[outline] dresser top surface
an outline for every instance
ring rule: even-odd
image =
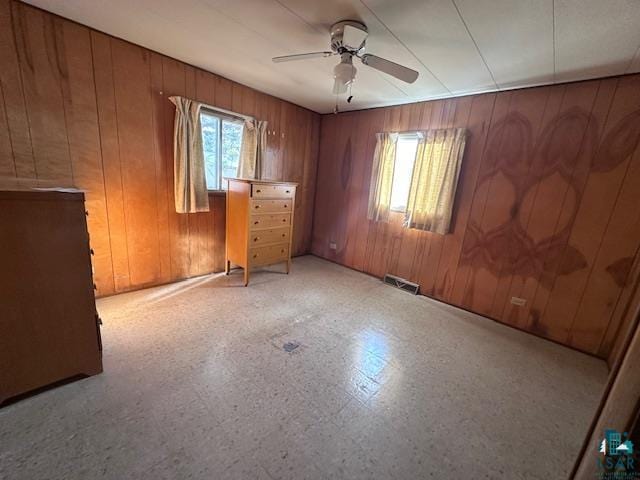
[[[23,189],[8,189],[6,190],[0,190],[0,200],[40,201],[49,201],[53,200],[60,201],[84,201],[84,191],[67,189],[62,190],[48,189]]]
[[[225,178],[225,180],[230,181],[248,183],[254,184],[273,185],[281,185],[296,186],[299,184],[295,182],[280,181],[264,180],[259,179],[237,178]]]

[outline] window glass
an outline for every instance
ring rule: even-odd
[[[209,112],[203,111],[200,116],[207,188],[211,190],[219,190],[227,187],[224,178],[236,177],[242,139],[243,122]]]
[[[232,121],[222,120],[222,174],[223,178],[234,177],[237,175],[237,169],[240,156],[240,151],[242,139],[243,124],[237,121]]]
[[[201,125],[205,166],[207,189],[212,190],[220,189],[219,167],[218,169],[219,159],[220,118],[212,115],[201,113]]]
[[[402,136],[398,137],[392,186],[391,201],[391,210],[404,212],[406,210],[416,153],[418,141],[417,137],[413,135]]]

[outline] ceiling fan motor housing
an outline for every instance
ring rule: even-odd
[[[345,20],[333,24],[330,30],[331,38],[331,47],[334,52],[342,54],[348,52],[352,54],[356,54],[364,50],[365,42],[368,33],[366,25],[360,22],[353,20]],[[363,33],[359,35],[345,35],[345,26],[349,26]]]

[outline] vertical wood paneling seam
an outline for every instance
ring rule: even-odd
[[[482,208],[482,213],[479,219],[479,225],[482,229],[486,213],[486,208],[489,196],[490,197],[496,174],[491,176],[488,182],[487,191]],[[500,155],[502,151],[504,135],[505,135],[504,130],[500,134],[500,139],[498,145],[498,155]],[[469,282],[469,278],[473,275],[470,274],[467,278],[463,292],[462,299],[463,297],[463,304]],[[506,118],[511,111],[511,105],[514,95],[512,94],[509,99],[509,102],[505,117]],[[546,108],[550,94],[548,94],[542,116]],[[497,290],[497,286],[493,293],[494,299]],[[496,163],[499,161],[496,157],[495,161]],[[499,274],[495,277],[499,280]],[[491,128],[488,134],[488,136],[491,132]],[[493,306],[493,299],[492,304]]]
[[[131,267],[130,262],[127,220],[127,212],[125,196],[126,194],[124,186],[122,162],[122,155],[120,143],[120,137],[118,117],[118,103],[116,93],[116,86],[115,69],[113,55],[113,45],[112,38],[107,38],[109,45],[109,52],[111,64],[111,73],[114,109],[116,137],[118,148],[118,160],[120,180],[122,194],[123,212],[123,225],[125,237],[125,243],[129,283],[131,286]],[[114,287],[115,285],[115,275],[114,277]]]
[[[541,114],[535,133],[532,132],[533,136],[532,144],[530,146],[532,149],[531,156],[536,148],[543,125],[547,111],[550,106],[550,102],[554,87],[547,88],[547,96],[545,101],[545,105]],[[496,284],[493,295],[489,312],[493,313],[493,309],[495,305],[501,278],[505,264],[508,262],[509,254],[500,263],[499,269],[496,278]],[[566,85],[563,85],[562,95],[559,104],[559,112],[561,110],[567,90]],[[535,205],[535,200],[537,193],[537,187],[533,200],[527,221],[527,226]],[[527,172],[527,176],[529,175],[534,167],[535,157],[531,161]],[[511,275],[508,292],[510,291],[513,281],[515,275]],[[520,209],[524,200],[524,196],[517,208]],[[507,252],[509,252],[509,245],[507,245]]]
[[[490,121],[487,133],[487,137],[480,160],[479,169],[480,173],[485,160],[486,151],[493,126],[493,117],[495,110],[495,105],[497,101],[499,93],[498,93],[494,102]],[[480,216],[480,224],[482,224],[482,220],[484,217],[487,201],[490,191],[491,184],[489,184],[482,207],[482,212]],[[471,273],[468,273],[464,286],[462,290],[462,304],[464,304],[464,300],[468,286]],[[511,110],[511,104],[515,93],[510,93],[509,99],[506,111],[507,116]],[[478,187],[477,179],[476,178],[475,190],[470,204],[473,205],[475,200]],[[466,227],[464,238],[463,237],[462,249],[464,249],[464,245],[466,240],[469,229]],[[504,133],[501,133],[498,148],[500,148],[502,144],[502,140]],[[459,270],[456,268],[456,277]],[[470,209],[470,216],[472,212]]]
[[[171,221],[170,211],[173,195],[168,195],[172,192],[165,190],[165,196],[167,196],[167,208],[165,209],[165,213],[167,221],[167,232],[169,248],[166,253],[168,256],[169,274],[169,278],[172,278],[172,270],[173,266],[172,259]],[[160,110],[162,130],[162,142],[165,148],[160,150],[162,152],[173,157],[173,150],[166,150],[166,126],[165,109],[163,104]],[[161,54],[159,58],[161,70],[161,81],[163,94],[163,98],[168,101],[164,95],[166,91],[164,81],[165,83],[165,62]],[[165,158],[161,158],[161,162],[162,168],[166,168],[167,163]],[[166,190],[168,187],[166,178],[163,183]],[[166,172],[168,177],[168,172]]]
[[[588,164],[590,168],[593,158],[598,154],[605,135],[605,130],[613,107],[620,82],[619,77],[616,82],[616,85],[609,104],[605,118],[602,124],[601,136],[598,137],[598,143],[595,148],[593,154],[590,156]],[[568,248],[575,223],[575,217],[574,219],[567,240],[567,242],[563,250],[563,257]],[[553,294],[558,276],[557,274],[553,276],[553,280],[549,290],[549,295]],[[583,188],[576,199],[576,205],[581,205],[584,194],[584,188]],[[545,318],[549,300],[547,299],[539,318]],[[588,184],[590,173],[590,169],[589,171],[584,181],[584,186]],[[540,287],[538,283],[533,298],[537,295],[537,292]],[[573,321],[569,331],[570,332],[573,325]]]
[[[578,168],[578,160],[583,151],[585,144],[588,140],[587,136],[589,131],[589,127],[596,121],[593,117],[593,111],[597,102],[603,83],[604,82],[600,81],[592,102],[589,119],[585,127],[580,146],[576,153],[574,166],[571,173],[571,180],[573,181],[576,172]],[[557,232],[558,227],[560,223],[562,215],[562,210],[570,191],[571,186],[568,186],[560,204],[560,208],[554,227],[553,232]],[[540,279],[544,274],[544,260],[543,262],[543,267],[539,276],[536,280],[536,285],[531,298],[535,299],[539,288],[540,288]],[[610,109],[613,102],[612,101],[608,109]],[[569,241],[569,236],[567,239],[567,246]],[[575,218],[571,221],[575,223]],[[548,253],[545,257],[545,261],[548,255]],[[555,283],[555,274],[554,276],[554,285]],[[577,202],[578,206],[581,202]],[[599,148],[596,145],[596,150]],[[566,249],[566,244],[564,248]]]
[[[606,238],[608,229],[615,212],[619,200],[622,193],[624,184],[627,176],[632,165],[632,159],[634,154],[632,153],[627,159],[627,164],[624,175],[620,181],[620,185],[616,194],[616,198],[614,202],[608,217],[605,229],[604,229],[599,242],[598,247],[591,266],[590,266],[589,271],[578,305],[582,305],[585,294],[588,289],[589,283],[601,251],[604,240]],[[580,308],[577,308],[573,315],[572,321],[569,330],[569,336],[571,336]],[[618,294],[618,299],[622,290],[621,288]],[[638,145],[637,143],[634,149],[634,153]],[[612,315],[613,311],[609,313]]]
[[[318,201],[318,197],[320,190],[318,187],[318,173],[320,161],[320,140],[322,139],[323,131],[326,128],[325,123],[326,123],[323,119],[324,115],[321,115],[319,119],[318,136],[318,148],[316,154],[316,165],[314,181],[315,189],[314,187],[313,204],[311,211],[312,212],[311,227],[311,242],[310,249],[312,250],[313,241],[316,224],[316,218],[315,209]]]
[[[535,152],[540,141],[540,136],[544,131],[544,123],[545,117],[552,95],[552,90],[554,87],[548,88],[548,94],[543,111],[541,115],[539,124],[535,133],[531,146],[532,150],[531,155]],[[501,276],[506,263],[508,262],[509,255],[507,255],[507,259],[503,260],[500,265],[499,271],[496,278],[498,282],[494,291],[490,311],[495,312],[495,305],[498,292],[498,288]],[[529,224],[535,208],[536,201],[540,186],[540,182],[537,182],[528,216],[526,220],[526,227],[523,226],[525,231],[528,232]],[[558,116],[562,110],[567,91],[567,85],[562,85],[563,89],[559,103]],[[512,288],[514,279],[517,275],[513,272],[509,281],[509,285],[506,291],[508,295]],[[527,173],[527,177],[532,172],[535,166],[535,155],[530,164]],[[519,211],[525,199],[524,195],[518,207]],[[497,311],[504,312],[504,306]],[[506,250],[510,253],[509,244]],[[553,116],[549,122],[554,122]],[[551,138],[553,138],[554,132]]]
[[[9,120],[6,105],[4,94],[4,89],[1,81],[0,84],[0,99],[5,108],[4,109],[4,114],[5,120],[7,127],[7,131],[9,142],[9,146],[11,150],[11,154],[13,162],[14,176],[16,179],[18,175],[17,172],[17,168],[14,150],[11,135],[11,130],[9,126]]]
[[[600,352],[604,341],[607,337],[607,332],[611,326],[611,322],[623,295],[625,289],[623,286],[620,291],[615,303],[612,309],[611,314],[603,331],[603,334],[598,345],[597,352]],[[625,314],[622,314],[620,318],[613,340],[607,353],[607,363],[609,363],[609,358],[614,348],[616,341],[621,333],[620,330],[623,327]],[[638,257],[640,254],[640,244],[638,246],[633,257],[634,260],[632,266],[627,274],[624,285],[626,286],[634,273],[633,265],[638,261]],[[628,311],[629,306],[633,303],[633,295],[630,295],[625,306],[623,308]],[[637,285],[640,275],[636,280]],[[635,289],[637,289],[636,285]]]
[[[38,174],[37,165],[33,143],[33,134],[31,118],[30,118],[28,105],[24,90],[24,80],[21,65],[21,58],[18,49],[18,41],[17,34],[18,30],[15,25],[14,12],[13,5],[17,5],[17,9],[22,7],[19,1],[11,0],[10,11],[11,26],[13,33],[14,41],[15,55],[17,62],[17,68],[20,81],[20,90],[29,132],[29,141],[31,152],[31,156],[33,163],[33,171],[36,179],[38,179]],[[18,29],[23,36],[24,34],[24,30],[22,26]]]
[[[454,267],[454,273],[451,282],[451,288],[448,296],[450,296],[454,288],[459,270],[464,244],[468,230],[469,219],[471,218],[473,203],[477,186],[478,179],[480,175],[483,160],[493,119],[494,111],[498,96],[498,93],[493,93],[493,100],[491,108],[491,112],[487,122],[486,118],[482,123],[482,134],[484,138],[483,148],[478,161],[478,170],[474,179],[473,178],[474,183],[469,185],[473,190],[469,204],[468,211],[464,223],[463,234],[460,240],[460,247]],[[473,111],[473,105],[478,97],[475,97],[470,108],[469,118],[471,118],[471,114]],[[486,134],[485,131],[485,124],[486,126]]]
[[[148,54],[148,68],[149,82],[148,87],[150,111],[149,113],[151,121],[151,148],[153,152],[154,166],[154,184],[155,212],[156,210],[155,220],[156,242],[158,255],[157,264],[160,278],[162,278],[162,269],[160,261],[160,256],[164,253],[161,251],[160,238],[160,225],[158,221],[158,186],[157,157],[155,137],[154,102],[152,87],[153,89],[153,77],[151,68],[152,62],[152,55]]]
[[[307,200],[311,204],[307,206],[308,224],[308,229],[306,249],[306,254],[311,253],[312,249],[313,233],[313,223],[315,216],[317,185],[317,180],[319,165],[320,137],[320,130],[322,119],[320,115],[315,113],[311,113],[310,144],[310,148],[309,152],[311,165],[311,176],[312,180],[308,188],[312,188],[312,195],[307,195]]]
[[[378,231],[379,228],[382,228],[381,222],[368,219],[369,195],[367,195],[367,204],[365,212],[367,212],[367,230],[366,245],[364,253],[363,270],[368,273],[373,274],[373,262],[375,255],[375,249]],[[370,154],[367,160],[371,163],[370,174],[373,175],[373,156],[377,143],[377,133],[385,131],[385,124],[387,121],[388,114],[386,110],[381,110],[374,118],[370,127],[373,131],[373,139],[370,135],[371,146],[367,145],[367,154]],[[368,194],[370,194],[371,185],[371,180],[369,177],[369,185],[367,189]],[[372,142],[375,137],[375,144]]]
[[[91,67],[93,82],[96,117],[96,121],[98,130],[98,139],[100,163],[102,174],[103,189],[106,218],[107,239],[109,248],[109,252],[113,283],[114,292],[116,292],[116,275],[113,256],[113,248],[111,242],[111,226],[109,220],[109,203],[107,200],[107,191],[106,178],[104,164],[104,158],[102,144],[102,129],[100,119],[98,103],[98,92],[96,78],[93,35],[89,29],[89,42],[91,61]]]
[[[61,70],[58,45],[58,37],[57,33],[58,29],[58,22],[61,21],[59,17],[52,17],[53,46],[55,58],[55,66],[57,73],[58,86],[62,103],[62,110],[64,122],[64,130],[66,139],[67,151],[69,162],[69,166],[71,174],[71,183],[76,188],[74,173],[74,169],[71,151],[71,143],[69,137],[69,123],[67,117],[67,109],[64,91],[62,83],[64,78]],[[60,32],[61,40],[64,44],[64,35],[63,26],[60,24]],[[45,27],[45,42],[46,40],[46,25]],[[46,23],[47,19],[45,17],[44,22]],[[66,81],[69,81],[68,76]]]

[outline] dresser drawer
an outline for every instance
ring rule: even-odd
[[[262,214],[252,215],[250,221],[250,225],[251,229],[259,229],[273,227],[286,226],[290,226],[290,221],[291,215],[288,213],[284,214]]]
[[[254,213],[283,213],[291,211],[292,204],[292,200],[251,200],[251,211]]]
[[[256,231],[252,231],[249,240],[250,246],[270,244],[288,242],[290,234],[290,227],[283,227],[281,228],[269,229]]]
[[[252,185],[252,198],[293,198],[295,192],[295,188],[291,186],[283,185],[254,184],[253,184]]]
[[[266,265],[280,262],[288,260],[289,247],[288,244],[282,244],[278,245],[249,248],[249,261],[250,265],[255,266]]]

